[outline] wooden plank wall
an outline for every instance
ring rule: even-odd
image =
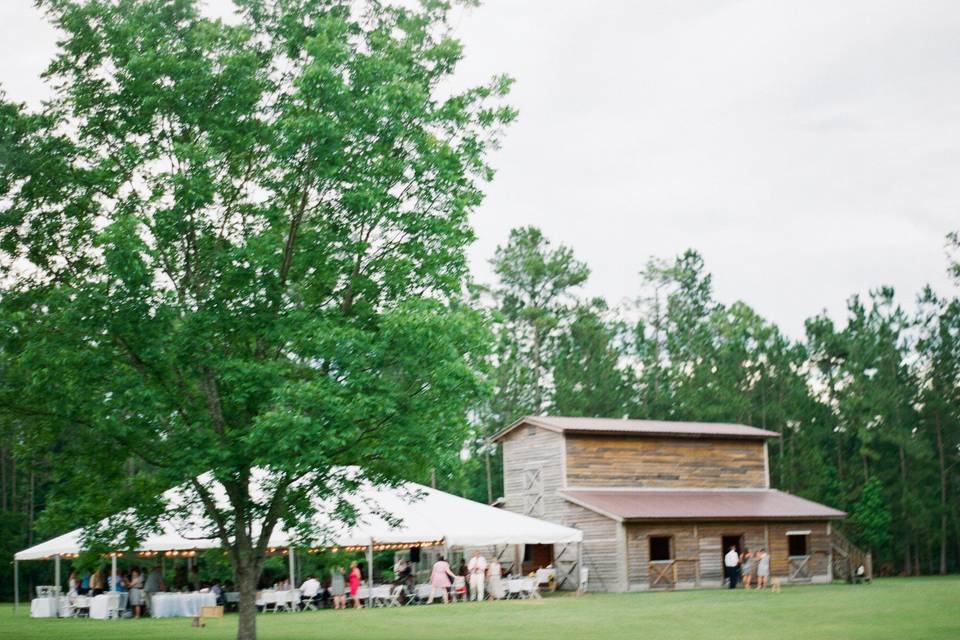
[[[563,452],[564,442],[561,434],[541,428],[522,426],[511,433],[502,441],[504,479],[505,507],[512,511],[523,514],[525,502],[523,479],[525,469],[540,466],[543,492],[543,510],[533,515],[548,521],[559,522],[565,511],[566,500],[557,495],[557,490],[563,486]]]
[[[788,522],[756,523],[730,522],[676,523],[631,523],[626,525],[628,581],[630,590],[644,590],[649,588],[649,536],[673,536],[673,558],[697,558],[700,563],[701,586],[720,586],[722,582],[722,557],[721,542],[723,536],[743,535],[743,545],[752,552],[766,548],[771,558],[771,576],[787,578],[789,570],[787,531],[810,530],[808,549],[811,555],[810,568],[817,581],[824,581],[828,575],[828,557],[830,543],[826,522]],[[696,577],[693,563],[681,562],[678,566],[678,578],[683,586],[693,586]]]
[[[584,532],[584,540],[582,546],[584,566],[589,569],[588,591],[625,591],[623,570],[625,553],[621,524],[612,519],[574,504],[565,501],[564,514],[559,523],[567,526],[576,527]]]
[[[731,440],[681,439],[568,434],[566,446],[567,485],[571,487],[676,487],[707,488],[763,488],[767,485],[763,442],[755,440]]]
[[[830,537],[827,531],[827,524],[823,522],[806,523],[785,522],[769,524],[769,534],[771,558],[771,575],[786,577],[789,571],[788,544],[787,531],[810,530],[808,538],[808,553],[811,557],[808,565],[813,576],[824,576],[828,574],[829,554],[831,550]]]

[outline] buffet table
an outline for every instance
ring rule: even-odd
[[[195,593],[156,593],[152,596],[151,603],[152,608],[150,615],[155,618],[174,617],[194,617],[199,616],[201,607],[206,606],[213,606],[217,605],[215,593],[209,593],[193,592]]]

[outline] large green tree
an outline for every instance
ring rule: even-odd
[[[203,16],[199,0],[41,0],[39,4],[62,34],[58,53],[46,75],[56,94],[40,111],[0,102],[0,238],[3,356],[0,406],[11,422],[30,431],[38,449],[59,448],[60,463],[50,515],[88,521],[126,507],[139,514],[129,527],[108,532],[114,543],[130,541],[169,514],[157,492],[179,483],[228,553],[241,594],[238,638],[255,638],[255,589],[272,531],[308,521],[317,498],[344,496],[354,485],[341,466],[362,463],[362,477],[392,483],[427,469],[437,450],[461,446],[466,409],[479,389],[477,371],[487,343],[483,322],[461,302],[467,245],[473,239],[467,216],[481,200],[480,184],[492,175],[484,156],[514,112],[499,103],[509,87],[506,78],[453,94],[445,83],[463,52],[447,26],[448,3],[426,0],[416,8],[346,0],[236,0],[237,19],[229,24]],[[214,503],[212,487],[194,479],[207,470],[226,492],[226,504]],[[255,486],[255,468],[267,470],[269,480]],[[317,533],[301,531],[303,545]]]

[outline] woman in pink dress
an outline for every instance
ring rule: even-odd
[[[358,592],[361,581],[361,573],[357,562],[353,561],[350,566],[349,585],[351,598],[353,599],[354,604],[354,608],[361,608]]]
[[[433,566],[431,576],[431,593],[426,603],[431,604],[438,588],[441,592],[444,603],[449,603],[448,596],[448,589],[451,585],[451,578],[457,577],[451,570],[448,562],[441,556]]]

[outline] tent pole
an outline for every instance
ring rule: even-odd
[[[14,611],[15,615],[19,612],[19,579],[18,562],[15,558],[13,565],[14,569]]]
[[[59,554],[57,554],[54,559],[55,569],[55,584],[57,588],[57,594],[59,594],[61,587],[61,558]]]
[[[372,608],[373,604],[372,592],[373,584],[373,566],[374,542],[371,537],[367,553],[368,563],[368,597],[367,606]]]
[[[117,554],[112,552],[111,573],[112,578],[111,591],[113,592],[117,592]]]
[[[288,553],[289,575],[290,585],[291,589],[296,588],[295,565],[295,552],[293,547],[288,547]]]

